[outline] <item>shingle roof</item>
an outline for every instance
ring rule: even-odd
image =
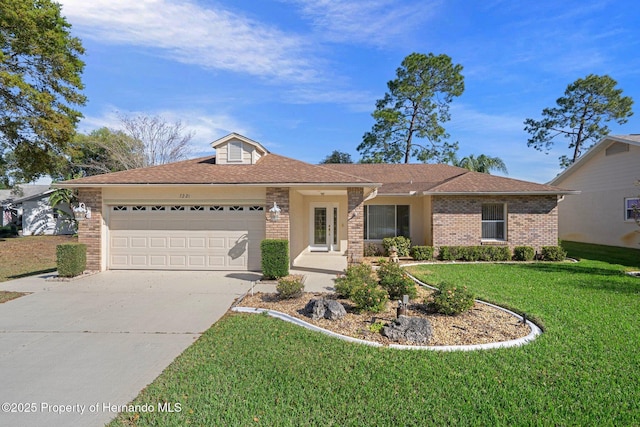
[[[500,193],[504,194],[519,193],[562,194],[571,193],[571,191],[556,187],[481,173],[469,171],[465,169],[442,164],[331,164],[325,166],[336,171],[347,173],[383,183],[382,187],[378,188],[378,194],[408,194],[414,192],[429,194],[487,193],[491,194]]]
[[[373,186],[373,182],[361,177],[352,176],[334,171],[330,169],[281,156],[274,154],[264,155],[255,165],[234,165],[230,164],[220,165],[215,163],[215,156],[210,156],[162,165],[98,175],[67,181],[59,184],[63,187],[115,185],[156,184],[309,184],[356,184],[368,186]]]
[[[566,194],[572,192],[557,187],[485,174],[443,164],[337,164],[315,165],[274,154],[266,154],[255,165],[215,164],[215,156],[205,157],[151,167],[129,170],[66,181],[55,186],[68,187],[122,185],[161,185],[165,184],[200,185],[212,184],[225,185],[237,184],[276,185],[350,185],[372,187],[378,187],[378,194],[410,194],[414,193],[427,194],[498,193],[507,194],[525,193],[546,194]]]

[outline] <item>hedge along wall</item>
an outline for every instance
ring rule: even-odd
[[[280,239],[266,239],[261,242],[262,267],[263,275],[268,279],[275,279],[289,275],[289,244],[288,240]]]
[[[77,243],[66,243],[64,244],[60,244],[56,247],[57,265],[58,273],[60,277],[72,277],[80,275],[85,271],[87,262],[87,247],[85,244]]]

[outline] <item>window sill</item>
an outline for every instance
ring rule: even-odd
[[[508,245],[508,241],[507,240],[487,239],[482,239],[481,241],[481,245],[496,246],[504,246]]]

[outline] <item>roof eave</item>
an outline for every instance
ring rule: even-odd
[[[469,196],[481,196],[490,195],[507,196],[530,195],[576,195],[582,192],[578,190],[559,190],[555,191],[516,191],[500,192],[494,191],[468,192],[434,192],[426,191],[422,193],[423,195],[452,196],[458,196],[462,195]]]
[[[261,182],[249,183],[157,183],[79,183],[75,184],[62,182],[52,184],[52,187],[59,188],[76,188],[131,187],[177,187],[192,186],[215,187],[239,187],[237,186],[248,187],[276,186],[283,187],[307,187],[312,186],[335,187],[352,187],[375,188],[382,186],[382,183],[352,183],[348,182],[342,183],[327,183],[319,182],[297,183],[276,182],[266,183]]]

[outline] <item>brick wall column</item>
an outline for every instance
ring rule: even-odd
[[[364,188],[350,187],[347,189],[348,201],[348,243],[347,256],[349,265],[361,262],[364,252]]]
[[[102,271],[102,225],[103,221],[102,212],[102,188],[83,188],[78,190],[78,200],[86,205],[86,207],[91,209],[91,217],[78,222],[78,242],[87,245],[87,270],[94,271]]]
[[[268,187],[266,191],[266,239],[281,239],[290,240],[290,212],[289,191],[289,187]],[[274,201],[281,210],[280,214],[280,218],[278,222],[271,221],[271,216],[269,210],[273,207]]]

